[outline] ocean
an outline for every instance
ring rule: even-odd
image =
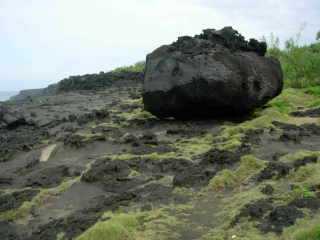
[[[18,92],[10,91],[0,91],[0,102],[3,101],[9,100],[9,98],[13,96],[18,94]]]

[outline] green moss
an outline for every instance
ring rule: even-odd
[[[201,240],[224,240],[228,239],[233,240],[231,239],[240,240],[279,240],[282,238],[271,233],[266,233],[262,234],[255,226],[255,224],[256,223],[252,222],[245,221],[238,224],[232,228],[226,226],[225,228],[214,229],[207,234],[202,237]]]
[[[115,214],[110,214],[104,217],[112,218],[110,220],[102,221],[97,223],[76,239],[77,240],[135,240],[135,234],[138,230],[139,225],[140,226],[138,218],[139,216],[135,214],[121,214],[113,215]]]
[[[288,113],[296,110],[300,107],[306,107],[309,105],[310,101],[314,101],[315,97],[305,93],[303,91],[295,89],[290,88],[284,90],[281,95],[280,95],[269,103],[269,106],[276,109],[281,112],[284,113]]]
[[[319,225],[311,227],[308,229],[302,229],[295,234],[297,235],[293,238],[296,240],[319,240],[320,238],[320,222]]]
[[[140,120],[146,120],[155,119],[157,118],[150,113],[140,108],[137,108],[130,112],[122,112],[117,115],[127,121]]]
[[[229,150],[233,150],[237,148],[242,144],[241,141],[245,134],[247,132],[251,130],[262,129],[266,130],[274,128],[273,121],[286,121],[288,118],[286,114],[284,114],[273,108],[269,108],[264,110],[256,112],[255,115],[256,117],[242,123],[232,126],[225,126],[220,134],[214,140],[217,145],[219,149]]]
[[[166,159],[171,158],[181,158],[181,157],[176,155],[178,154],[174,152],[160,153],[154,152],[154,153],[138,155],[134,154],[126,153],[125,154],[109,155],[105,157],[106,159],[119,160],[129,160],[139,158],[143,159],[158,160]]]
[[[258,159],[251,155],[247,155],[247,156],[242,157],[239,167],[234,171],[227,169],[220,172],[210,181],[208,188],[213,190],[216,191],[220,191],[228,189],[233,189],[240,186],[242,184],[251,178],[253,174],[255,174],[264,167],[264,162]]]
[[[207,134],[200,136],[187,139],[185,139],[178,141],[173,145],[184,158],[191,159],[195,156],[198,155],[202,154],[208,151],[212,148],[213,142],[213,138],[212,134]]]
[[[289,176],[290,179],[296,182],[306,182],[314,177],[319,172],[317,168],[320,165],[316,166],[314,165],[316,164],[311,164],[304,166],[300,167],[297,171],[292,171],[290,175]],[[319,178],[318,180],[320,180],[320,175]]]
[[[275,235],[263,234],[260,233],[255,226],[254,222],[249,222],[244,219],[236,225],[232,227],[231,223],[245,205],[251,202],[255,201],[264,197],[259,188],[259,186],[254,186],[254,187],[244,190],[233,191],[231,194],[225,195],[220,196],[220,203],[216,203],[217,207],[217,212],[214,217],[215,221],[215,227],[202,236],[201,240],[216,240],[235,239],[252,240],[273,239],[278,239],[276,238],[271,238]]]
[[[308,107],[312,108],[319,107],[320,105],[320,99],[315,99],[315,100],[310,102],[308,106]]]
[[[65,233],[60,233],[58,234],[57,235],[56,240],[65,240],[66,238],[65,237]]]
[[[299,219],[296,224],[288,228],[284,231],[282,239],[297,240],[319,240],[320,238],[320,218],[319,214],[301,219]]]
[[[106,138],[103,134],[99,133],[94,133],[96,134],[90,133],[80,133],[76,134],[78,135],[82,138],[82,142],[86,143],[87,142],[97,141],[106,140]]]
[[[312,86],[314,87],[309,87],[304,90],[305,93],[310,94],[315,96],[320,97],[320,86]]]
[[[179,228],[184,226],[184,222],[173,215],[169,214],[169,211],[186,211],[186,208],[181,208],[179,204],[178,206],[155,209],[147,212],[112,213],[107,213],[101,218],[109,220],[102,220],[98,222],[75,240],[163,240],[176,239],[181,236],[175,231]]]
[[[78,178],[67,180],[62,183],[58,186],[54,188],[48,189],[41,189],[40,193],[36,196],[30,201],[26,201],[17,209],[10,210],[6,212],[0,213],[0,219],[12,221],[21,220],[27,217],[30,213],[33,207],[38,207],[42,205],[48,197],[58,195],[64,192],[72,186],[72,185],[80,180],[79,176]]]
[[[281,157],[280,160],[280,161],[289,163],[297,160],[302,159],[306,157],[320,157],[320,152],[316,151],[300,150],[294,153],[287,154]]]
[[[228,189],[235,187],[236,184],[237,186],[238,181],[237,177],[233,171],[227,169],[220,172],[211,180],[208,187],[215,191],[220,191]]]
[[[310,191],[310,188],[306,186],[300,185],[295,185],[293,189],[290,193],[290,201],[292,198],[292,200],[300,198],[309,198],[314,197],[316,196],[314,192]]]

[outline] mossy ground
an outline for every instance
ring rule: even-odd
[[[253,155],[247,155],[242,157],[238,166],[232,169],[225,169],[212,178],[209,184],[199,191],[194,191],[189,189],[177,188],[173,191],[189,197],[189,203],[165,206],[144,212],[109,213],[110,220],[101,220],[76,240],[125,240],[151,240],[184,239],[219,240],[235,239],[248,240],[258,240],[262,239],[277,240],[320,240],[320,213],[313,216],[309,213],[302,219],[279,235],[272,233],[262,233],[257,229],[256,223],[243,218],[237,225],[232,227],[231,223],[245,205],[252,202],[267,197],[260,191],[267,183],[275,189],[274,197],[277,205],[286,204],[294,199],[314,196],[313,192],[309,191],[310,186],[320,183],[320,163],[310,164],[302,167],[296,171],[291,171],[289,175],[279,180],[273,179],[258,183],[251,180],[268,164],[266,160],[257,158]],[[272,123],[276,121],[300,125],[304,123],[317,123],[318,119],[314,120],[292,117],[290,112],[317,106],[319,101],[317,96],[318,89],[299,90],[287,89],[280,96],[269,103],[267,108],[256,111],[250,119],[241,123],[225,123],[217,135],[209,132],[192,137],[179,138],[171,142],[177,151],[162,154],[156,153],[141,155],[123,154],[112,156],[113,160],[128,160],[139,157],[151,159],[180,158],[180,157],[191,160],[213,148],[217,148],[223,150],[234,151],[243,143],[243,139],[246,133],[253,130],[274,131],[281,131]],[[319,152],[299,150],[282,156],[279,161],[286,163],[290,163],[307,156],[320,156]],[[151,116],[137,109],[129,113],[123,113],[119,115],[128,120],[139,119],[150,120]],[[291,184],[296,186],[290,189]]]
[[[267,165],[269,160],[258,157],[251,152],[241,157],[240,161],[228,168],[221,169],[210,181],[208,185],[201,188],[181,187],[174,187],[172,183],[174,176],[160,177],[153,182],[173,188],[172,195],[182,197],[184,201],[153,205],[146,210],[133,203],[112,212],[105,213],[98,222],[85,231],[76,240],[209,240],[225,240],[229,239],[254,240],[266,239],[273,240],[319,240],[320,213],[316,212],[305,211],[305,216],[289,228],[285,228],[283,234],[263,233],[257,228],[257,222],[242,217],[237,225],[231,225],[235,218],[247,204],[269,197],[261,191],[266,185],[271,185],[274,190],[272,197],[275,205],[284,205],[295,199],[315,197],[315,192],[310,188],[320,184],[320,163],[311,163],[291,171],[281,179],[274,178],[261,182],[255,181],[255,176]],[[243,144],[248,133],[258,131],[269,133],[282,131],[274,122],[280,122],[301,125],[307,123],[320,124],[319,118],[303,118],[291,116],[290,112],[320,106],[318,87],[302,90],[286,89],[280,96],[269,103],[265,108],[256,110],[252,115],[242,122],[192,122],[165,121],[157,119],[143,110],[141,99],[122,98],[118,104],[109,109],[110,117],[102,121],[91,123],[75,133],[88,148],[101,139],[108,143],[123,145],[120,140],[125,133],[144,134],[146,130],[151,131],[159,138],[157,144],[163,144],[173,149],[166,151],[158,151],[154,145],[144,144],[149,152],[138,153],[130,150],[134,148],[127,143],[125,150],[114,153],[109,150],[107,146],[103,154],[94,157],[91,163],[98,159],[118,161],[129,161],[135,159],[159,161],[169,159],[185,159],[198,163],[207,151],[214,149],[229,151],[236,151]],[[20,208],[0,214],[0,219],[23,223],[31,214],[31,210],[35,207],[43,205],[50,196],[56,196],[68,190],[72,184],[76,183],[80,178],[66,180],[57,188],[47,189],[40,189],[40,193],[29,202],[25,202]],[[299,159],[310,156],[320,157],[320,152],[297,148],[295,151],[281,155],[278,161],[289,165]],[[128,178],[134,178],[145,173],[132,170]],[[179,129],[184,131],[171,135],[166,133],[168,129]],[[65,233],[61,232],[56,236],[56,240],[66,240]],[[87,169],[92,165],[87,163]],[[106,131],[99,132],[99,128]]]
[[[78,178],[71,179],[63,181],[59,186],[53,188],[45,189],[39,189],[40,191],[31,201],[27,201],[22,204],[18,209],[15,209],[0,213],[0,219],[2,220],[15,221],[23,222],[30,214],[33,208],[42,206],[46,201],[48,198],[62,194],[64,192],[74,184],[80,180],[79,176]]]

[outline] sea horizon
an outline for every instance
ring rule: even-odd
[[[20,92],[18,91],[0,91],[0,102],[2,101],[6,101],[8,100],[13,96],[18,94]]]

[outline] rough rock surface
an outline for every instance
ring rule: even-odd
[[[19,113],[7,107],[0,105],[0,128],[15,128],[20,125],[26,124],[27,123],[24,117]]]
[[[185,118],[233,115],[243,115],[258,107],[263,105],[281,92],[283,84],[283,77],[280,64],[277,60],[264,56],[267,48],[266,43],[251,39],[247,41],[235,30],[229,26],[218,31],[213,29],[204,30],[202,34],[194,37],[181,37],[173,44],[160,47],[147,56],[143,97],[145,109],[157,116],[163,118],[168,117]]]

